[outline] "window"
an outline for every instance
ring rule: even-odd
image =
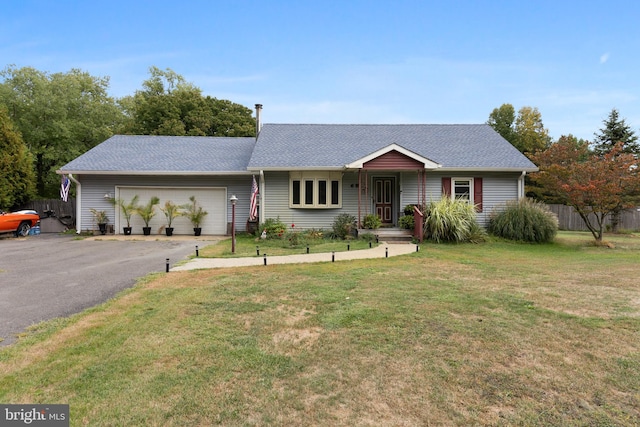
[[[473,198],[473,178],[452,178],[452,190],[451,192],[452,198],[459,200],[464,200],[472,204],[474,203]]]
[[[340,172],[317,172],[290,172],[290,188],[289,205],[293,208],[341,208],[341,184],[342,180]]]

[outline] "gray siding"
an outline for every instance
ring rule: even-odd
[[[344,172],[342,186],[342,209],[289,209],[289,172],[265,172],[265,178],[266,188],[264,213],[263,220],[269,218],[278,218],[289,226],[294,223],[298,229],[317,228],[330,228],[336,216],[342,213],[348,213],[358,217],[358,172]],[[443,177],[483,177],[483,212],[478,214],[478,221],[485,226],[492,211],[508,200],[515,200],[518,196],[518,183],[519,173],[466,173],[458,172],[452,173],[433,172],[427,173],[426,184],[426,201],[436,201],[441,199],[441,181]],[[418,176],[417,172],[389,173],[374,171],[370,171],[368,175],[369,183],[375,176],[396,177],[397,188],[403,190],[396,193],[395,203],[397,207],[394,219],[396,222],[402,210],[407,204],[415,204],[419,202],[419,191]],[[372,212],[373,207],[371,186],[367,198],[363,187],[361,202],[361,217]]]
[[[81,182],[81,191],[78,197],[78,203],[79,215],[77,219],[77,228],[82,231],[91,230],[96,230],[98,226],[94,223],[90,208],[106,211],[112,225],[116,209],[109,201],[104,199],[104,194],[110,194],[113,198],[116,186],[131,186],[184,187],[227,187],[227,199],[233,194],[237,195],[238,201],[236,207],[236,219],[238,226],[237,230],[244,230],[244,225],[248,217],[252,181],[251,176],[227,176],[223,177],[207,176],[186,176],[182,177],[166,176],[121,176],[86,175],[75,178]],[[231,222],[232,209],[230,204],[227,200],[227,223]]]

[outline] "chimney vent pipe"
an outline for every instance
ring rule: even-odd
[[[255,104],[256,116],[256,138],[257,138],[260,132],[261,128],[261,116],[262,104]]]

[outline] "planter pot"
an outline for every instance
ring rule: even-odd
[[[132,228],[130,227],[123,227],[123,234],[126,235],[131,235]]]
[[[166,236],[172,236],[174,228],[172,227],[166,227],[165,230]]]
[[[106,233],[107,224],[105,223],[100,223],[102,224],[98,224],[99,229],[101,234],[103,235],[107,234]]]
[[[195,236],[200,236],[201,234],[202,228],[198,227],[194,228],[193,227],[194,233]]]
[[[151,227],[143,227],[143,235],[149,236],[151,232]]]

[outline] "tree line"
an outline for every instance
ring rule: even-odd
[[[598,243],[602,243],[606,217],[611,216],[612,231],[616,232],[621,211],[640,205],[640,147],[637,136],[615,107],[603,121],[604,126],[594,133],[593,141],[579,139],[572,135],[563,135],[556,141],[552,141],[543,125],[541,115],[537,108],[523,107],[516,113],[512,104],[504,104],[492,111],[487,122],[501,135],[528,157],[539,167],[539,171],[527,177],[527,196],[543,201],[573,206]]]
[[[109,78],[93,76],[76,68],[64,73],[49,73],[29,67],[8,66],[0,72],[0,162],[2,173],[0,177],[0,209],[16,208],[32,198],[58,198],[60,179],[54,172],[62,166],[115,134],[202,136],[255,136],[255,122],[251,109],[231,101],[203,95],[200,89],[172,70],[149,67],[149,77],[133,95],[117,98],[109,96]]]
[[[77,69],[64,73],[48,73],[28,67],[7,66],[0,75],[0,208],[12,209],[34,198],[58,198],[59,178],[55,173],[57,169],[115,134],[199,136],[255,136],[255,122],[251,109],[231,101],[204,96],[200,89],[172,70],[149,67],[149,77],[133,95],[117,98],[108,95],[109,77],[96,77]],[[601,240],[605,217],[611,214],[615,219],[623,209],[640,204],[640,178],[638,138],[615,108],[611,111],[592,141],[578,139],[570,134],[553,141],[543,124],[541,114],[536,107],[523,106],[516,112],[512,104],[504,104],[490,112],[487,123],[515,147],[530,158],[541,170],[527,177],[527,195],[546,202],[570,205],[581,215],[597,240]]]

